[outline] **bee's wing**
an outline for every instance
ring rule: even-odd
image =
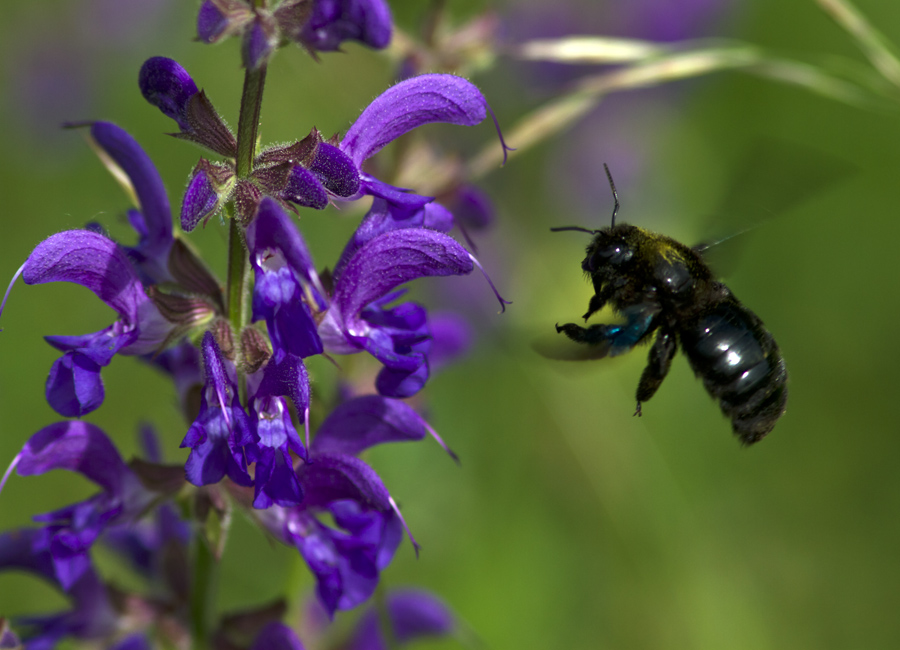
[[[718,273],[730,270],[724,267],[732,266],[739,252],[740,235],[756,229],[791,209],[796,207],[832,186],[851,177],[857,169],[848,161],[798,143],[765,137],[759,138],[736,166],[732,175],[734,180],[729,184],[710,220],[709,235],[703,238],[703,242],[694,247]]]

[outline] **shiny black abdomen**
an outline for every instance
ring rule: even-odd
[[[694,371],[702,380],[708,392],[719,401],[720,408],[732,421],[734,431],[746,445],[755,442],[771,431],[779,417],[784,413],[787,396],[787,375],[785,365],[777,345],[758,317],[739,303],[730,293],[725,299],[710,305],[694,318],[680,323],[679,334],[682,347]]]

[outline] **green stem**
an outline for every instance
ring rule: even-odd
[[[256,70],[246,70],[238,125],[236,171],[238,179],[246,179],[252,172],[257,143],[263,93],[266,75],[266,65]],[[227,298],[228,302],[228,318],[236,335],[249,323],[249,267],[242,227],[233,214],[230,224]]]
[[[217,562],[204,535],[196,533],[194,540],[193,564],[192,569],[193,578],[191,588],[190,615],[192,630],[192,647],[196,650],[204,650],[209,647],[211,630],[213,619],[213,596],[216,592],[217,574]]]
[[[246,70],[243,90],[237,134],[238,148],[236,164],[236,171],[239,179],[247,178],[252,170],[252,165],[255,153],[267,67],[264,63],[258,70]]]

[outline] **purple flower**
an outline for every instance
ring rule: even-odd
[[[448,74],[425,74],[402,81],[385,91],[368,106],[347,132],[339,147],[358,166],[382,149],[385,145],[415,128],[424,124],[440,122],[469,126],[479,124],[487,115],[487,103],[480,91],[472,84],[463,78]]]
[[[187,480],[195,485],[200,486],[219,482],[227,474],[235,483],[245,486],[252,485],[252,480],[247,472],[242,447],[254,441],[249,419],[240,403],[234,364],[224,359],[213,334],[207,330],[201,342],[205,379],[201,402],[200,413],[190,427],[180,446],[192,448],[185,467]]]
[[[237,152],[234,138],[203,93],[178,63],[163,57],[153,57],[144,63],[140,76],[140,86],[145,98],[178,124],[181,131],[180,135],[229,159],[218,164],[201,159],[191,176],[183,202],[181,215],[182,227],[188,231],[220,210],[226,201],[234,200],[238,219],[245,225],[252,223],[263,196],[271,196],[287,207],[289,203],[322,210],[330,199],[351,200],[370,195],[382,200],[372,208],[407,227],[424,225],[446,231],[453,226],[453,217],[445,207],[432,203],[433,198],[420,196],[384,183],[360,171],[363,163],[390,142],[421,125],[438,122],[470,126],[483,122],[488,110],[484,97],[474,85],[462,78],[444,74],[429,74],[405,80],[390,88],[370,104],[351,127],[340,144],[326,141],[315,128],[304,139],[289,145],[266,148],[255,158],[249,178],[237,179],[233,159]]]
[[[408,397],[422,388],[429,375],[428,356],[431,338],[424,308],[413,303],[405,303],[393,308],[386,306],[401,294],[395,290],[401,285],[419,277],[469,274],[474,268],[473,259],[464,248],[447,235],[425,228],[404,228],[380,233],[357,248],[345,250],[335,269],[334,292],[331,304],[319,325],[319,333],[328,351],[345,354],[366,350],[385,365],[378,377],[376,385],[381,394],[397,397]]]
[[[370,395],[353,399],[338,406],[323,422],[312,444],[309,462],[302,465],[298,473],[304,496],[300,505],[293,508],[274,507],[259,513],[260,520],[278,539],[297,548],[315,575],[319,600],[331,617],[336,610],[353,608],[371,596],[378,582],[380,572],[389,564],[402,537],[404,525],[394,502],[378,475],[356,456],[371,446],[387,442],[420,440],[430,431],[421,417],[402,401]],[[329,514],[336,527],[328,526],[317,518],[321,514]]]
[[[26,260],[22,270],[23,279],[28,284],[64,281],[81,285],[92,291],[119,315],[118,320],[107,328],[93,334],[77,336],[48,336],[45,340],[65,354],[52,366],[46,389],[47,400],[59,414],[69,417],[79,417],[98,408],[105,395],[99,369],[109,364],[114,354],[141,355],[156,351],[166,340],[173,326],[165,321],[146,294],[135,270],[123,251],[114,241],[94,232],[83,230],[74,230],[56,234],[40,243]]]
[[[264,64],[275,50],[282,39],[292,40],[311,52],[339,50],[343,41],[354,40],[377,49],[385,48],[390,42],[392,22],[389,8],[385,0],[283,0],[273,12],[255,6],[246,0],[205,0],[198,13],[197,31],[200,41],[214,43],[230,36],[240,35],[242,39],[242,57],[244,68],[255,69]]]
[[[80,421],[64,421],[41,429],[30,438],[14,462],[19,476],[38,475],[54,469],[64,469],[80,473],[101,487],[104,491],[89,499],[46,514],[35,516],[35,520],[46,525],[33,535],[34,552],[47,552],[52,563],[55,577],[63,589],[68,590],[91,568],[89,550],[101,533],[112,525],[136,520],[152,501],[153,495],[143,488],[137,478],[125,464],[109,439],[96,425]]]
[[[101,582],[92,567],[86,567],[75,581],[67,586],[61,584],[56,574],[54,561],[49,550],[43,547],[43,531],[31,529],[22,529],[0,534],[0,571],[9,569],[24,570],[42,578],[66,593],[72,604],[71,609],[61,613],[39,616],[22,617],[17,623],[28,628],[28,633],[24,635],[28,650],[49,650],[65,637],[72,637],[87,641],[102,639],[115,632],[118,617],[105,586]]]
[[[247,229],[246,233],[251,262],[255,271],[255,283],[253,297],[253,320],[264,319],[274,348],[301,358],[321,353],[323,349],[313,316],[325,308],[324,292],[320,283],[304,240],[293,223],[275,200],[267,197],[262,200],[255,219]]]
[[[299,40],[306,46],[312,49],[322,51],[339,51],[341,43],[347,40],[355,40],[376,49],[386,48],[391,39],[392,19],[389,7],[384,0],[315,0],[312,14],[304,27]]]
[[[448,636],[456,629],[455,617],[446,604],[425,590],[399,590],[389,594],[386,600],[387,618],[392,628],[391,638],[401,645],[423,638]],[[347,646],[347,650],[387,650],[389,646],[383,630],[384,619],[376,609],[370,607],[360,619]]]
[[[145,284],[154,284],[173,280],[168,268],[169,254],[174,240],[170,206],[161,177],[146,153],[128,133],[114,124],[107,122],[96,122],[91,125],[91,137],[100,149],[105,152],[129,179],[141,210],[129,210],[128,215],[129,221],[140,237],[137,247],[125,247],[126,251],[138,270]]]

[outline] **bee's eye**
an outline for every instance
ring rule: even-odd
[[[630,260],[633,255],[633,249],[627,246],[623,243],[611,243],[607,245],[599,247],[594,251],[593,258],[596,267],[603,265],[611,265],[615,266],[620,265]]]

